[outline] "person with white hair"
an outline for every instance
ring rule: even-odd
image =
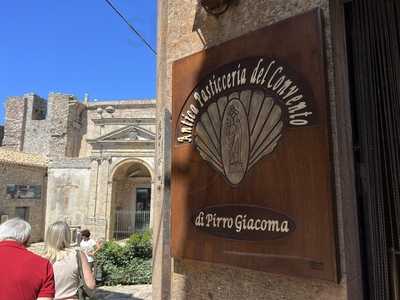
[[[30,224],[23,220],[15,218],[0,224],[0,299],[37,300],[53,300],[55,293],[55,287],[53,269],[51,263],[47,260],[25,249],[31,236],[31,228]]]

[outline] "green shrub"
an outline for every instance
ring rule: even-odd
[[[139,284],[147,284],[151,283],[152,271],[151,261],[152,253],[151,236],[150,232],[133,234],[123,246],[114,241],[108,241],[103,246],[96,254],[97,267],[101,268],[104,282],[107,285],[115,285],[120,284],[124,285]]]
[[[124,251],[124,247],[113,241],[107,241],[109,242],[105,242],[101,249],[96,253],[96,261],[98,266],[109,265],[117,266],[119,267],[125,265],[124,257],[123,253]]]
[[[149,259],[153,256],[152,255],[151,233],[147,231],[141,234],[133,234],[128,240],[126,244],[124,249],[127,256],[132,257],[136,257],[144,259]]]

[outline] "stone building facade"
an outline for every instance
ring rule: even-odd
[[[43,241],[44,225],[44,217],[46,206],[47,178],[47,161],[43,156],[12,151],[0,148],[0,216],[2,221],[10,218],[17,217],[23,218],[32,225],[32,231],[31,242]]]
[[[47,100],[33,94],[28,94],[18,97],[10,97],[7,102],[5,130],[3,149],[23,153],[40,154],[49,159],[44,170],[48,172],[46,210],[40,215],[45,222],[46,226],[56,221],[65,220],[74,228],[89,228],[97,238],[124,238],[136,231],[151,227],[152,217],[152,203],[151,199],[154,176],[155,104],[155,100],[135,100],[80,102],[73,96],[59,93],[50,93]]]
[[[132,232],[139,217],[148,218],[151,225],[151,213],[148,217],[135,213],[141,210],[142,203],[137,202],[138,195],[146,191],[150,193],[153,184],[155,124],[155,101],[117,101],[88,103],[83,113],[82,118],[84,126],[80,128],[74,127],[75,134],[70,135],[75,142],[67,142],[69,152],[75,155],[68,156],[54,155],[49,163],[48,205],[46,216],[46,225],[65,217],[72,225],[88,228],[94,232],[96,236],[106,238],[116,238],[124,236],[126,232]],[[144,205],[151,211],[152,200]]]

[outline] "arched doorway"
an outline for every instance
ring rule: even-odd
[[[136,232],[142,232],[149,229],[151,217],[151,174],[147,166],[140,162],[136,161],[127,161],[116,167],[112,177],[112,194],[110,232],[110,237],[118,240],[127,238],[132,234]]]

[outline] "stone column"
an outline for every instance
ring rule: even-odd
[[[169,92],[169,86],[167,56],[167,51],[168,15],[169,0],[158,1],[158,30],[157,61],[157,101],[156,110],[157,119],[156,138],[155,167],[153,213],[154,218],[153,225],[153,264],[152,295],[153,299],[163,299],[167,300],[171,298],[171,261],[170,254],[167,248],[169,245],[169,211],[164,209],[165,203],[169,203],[169,197],[164,197],[163,163],[165,158],[165,154],[163,145],[164,122],[164,110],[170,108],[171,101],[168,96]]]
[[[97,238],[104,238],[106,235],[107,221],[106,223],[107,217],[107,210],[108,190],[109,172],[111,159],[108,157],[103,157],[100,159],[100,163],[98,171],[97,186],[97,198],[95,204],[94,219],[95,233]]]
[[[154,174],[151,179],[151,191],[150,208],[150,229],[152,229],[154,224],[153,225],[154,217],[154,211],[155,191],[155,187],[156,187],[155,183]]]
[[[107,178],[107,194],[105,212],[105,217],[107,221],[105,229],[105,236],[106,240],[111,238],[110,233],[111,225],[113,221],[112,211],[113,199],[114,192],[113,189],[113,180],[111,172],[112,172],[111,167],[112,160],[110,158],[109,163],[109,170]]]
[[[90,164],[90,186],[89,199],[87,202],[88,207],[87,205],[86,221],[87,225],[88,225],[92,226],[93,221],[96,215],[96,210],[98,195],[98,183],[99,171],[101,162],[102,161],[95,157],[93,157]]]

